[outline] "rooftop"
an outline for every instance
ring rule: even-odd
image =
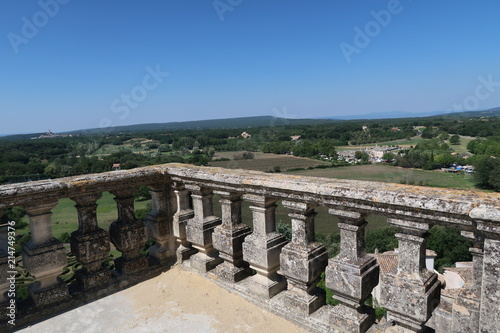
[[[155,332],[201,332],[212,333],[235,332],[258,332],[267,331],[279,333],[303,333],[307,332],[289,321],[268,312],[256,306],[220,287],[208,279],[175,266],[170,270],[156,277],[114,294],[34,325],[19,331],[25,333],[116,332],[150,333]]]

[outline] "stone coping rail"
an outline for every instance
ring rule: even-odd
[[[29,288],[29,298],[16,304],[16,319],[20,325],[25,325],[151,278],[177,263],[215,280],[223,287],[314,332],[364,332],[384,329],[375,323],[373,308],[364,304],[375,285],[383,287],[379,304],[387,309],[389,319],[403,331],[424,332],[434,321],[436,331],[468,332],[492,332],[500,329],[500,296],[500,195],[496,193],[433,188],[376,182],[331,179],[177,164],[164,164],[133,169],[0,186],[0,217],[8,207],[21,206],[26,210],[30,219],[31,240],[23,246],[23,266],[36,281]],[[456,298],[451,319],[428,321],[439,304],[440,285],[436,274],[425,269],[425,242],[429,228],[435,225],[451,226],[460,229],[465,237],[473,242],[474,280]],[[367,215],[384,215],[396,230],[399,244],[397,273],[381,275],[376,259],[364,251],[364,237]],[[66,251],[62,243],[52,236],[51,211],[62,197],[76,202],[79,226],[71,235],[71,251],[82,266],[76,273],[76,282],[68,285],[59,277],[67,264]],[[339,255],[329,259],[325,247],[314,240],[314,220],[317,206],[327,207],[330,215],[338,217],[341,239]],[[96,215],[96,202],[104,192],[113,193],[117,204],[118,218],[106,231],[99,227]],[[142,185],[148,186],[152,195],[152,209],[144,223],[136,219],[134,213],[134,192]],[[277,200],[288,210],[292,226],[292,241],[288,242],[276,229],[275,212]],[[8,260],[7,246],[3,243],[0,252],[0,306],[9,304],[7,274]],[[324,271],[327,284],[341,304],[335,306],[325,305],[325,295],[316,285]],[[253,222],[253,230],[242,223],[241,204],[249,201]],[[122,255],[114,261],[114,269],[105,268],[111,243]],[[215,193],[220,197],[221,217],[214,216],[212,198]],[[9,330],[9,312],[0,313],[0,330]],[[146,257],[140,252],[148,237],[154,241]]]

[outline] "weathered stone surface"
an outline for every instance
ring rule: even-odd
[[[177,262],[181,263],[190,258],[197,250],[192,247],[191,243],[187,240],[186,229],[188,220],[192,219],[194,216],[194,212],[190,205],[190,193],[182,182],[176,181],[174,184],[174,192],[176,196],[176,211],[173,217],[173,234],[176,239],[176,248]]]
[[[388,273],[382,277],[381,283],[383,292],[380,301],[381,305],[387,309],[389,317],[395,321],[401,326],[417,332],[424,330],[424,326],[439,303],[440,293],[440,283],[437,278],[438,275],[426,269],[425,264],[425,238],[427,234],[428,226],[426,223],[389,218],[388,221],[399,229],[401,233],[396,234],[399,244],[398,255],[398,268],[396,273]]]
[[[373,288],[379,283],[379,266],[374,258],[366,254],[364,240],[365,228],[367,224],[365,220],[366,215],[356,212],[330,208],[329,213],[338,217],[340,221],[339,225],[341,239],[340,252],[337,256],[329,260],[325,273],[326,286],[332,290],[336,299],[340,301],[340,305],[335,307],[330,314],[330,321],[333,326],[340,328],[347,327],[349,332],[366,332],[373,324],[375,320],[373,309],[362,304],[370,297]]]
[[[234,283],[246,278],[250,273],[249,265],[243,259],[243,250],[242,245],[245,238],[251,233],[251,229],[246,225],[242,224],[241,211],[241,195],[237,193],[221,192],[217,192],[221,197],[220,201],[222,214],[222,224],[216,227],[213,234],[213,243],[215,248],[219,251],[219,256],[225,261],[216,267],[216,273],[220,278],[226,281]]]
[[[289,214],[292,224],[292,241],[283,247],[280,259],[280,271],[287,279],[291,286],[290,290],[285,291],[285,303],[281,306],[290,306],[305,315],[309,315],[317,310],[326,303],[323,292],[316,287],[318,281],[327,264],[328,256],[325,248],[321,243],[315,242],[314,235],[314,217],[316,214],[314,210],[315,205],[292,201],[283,201],[283,206],[292,211]]]
[[[221,219],[213,215],[212,195],[213,196],[212,190],[194,185],[189,185],[188,189],[190,189],[193,202],[194,217],[187,221],[186,232],[187,239],[198,252],[190,258],[192,267],[201,272],[206,273],[214,268],[223,261],[218,255],[218,251],[213,246],[212,234],[215,228],[221,224]]]
[[[244,198],[252,203],[251,209],[253,214],[253,223],[254,229],[252,234],[246,237],[243,246],[243,259],[249,263],[251,268],[255,270],[257,274],[245,280],[248,287],[257,294],[267,299],[274,297],[276,294],[286,289],[286,281],[277,272],[280,266],[280,260],[279,258],[281,250],[287,243],[285,237],[276,231],[275,220],[276,199],[259,196],[247,196]]]
[[[455,333],[468,332],[479,332],[480,310],[481,300],[481,291],[483,264],[483,250],[484,242],[483,235],[479,233],[467,232],[462,232],[462,236],[469,240],[473,241],[474,247],[470,249],[473,259],[473,280],[468,282],[457,297],[452,307],[452,316],[450,326],[452,328],[449,330]]]
[[[146,268],[148,264],[147,258],[141,255],[140,251],[146,242],[145,227],[143,222],[136,220],[134,212],[134,191],[129,189],[125,191],[117,191],[113,192],[118,210],[118,220],[111,224],[109,232],[111,241],[118,251],[122,253],[121,257],[115,260],[115,266],[118,272],[126,275],[135,273]]]
[[[498,239],[500,194],[418,187],[395,184],[324,179],[236,170],[190,166],[183,164],[168,164],[114,172],[19,184],[0,186],[0,209],[19,205],[25,208],[64,198],[108,191],[122,191],[125,187],[136,188],[141,185],[162,184],[167,185],[171,179],[180,183],[184,182],[218,191],[243,193],[244,197],[250,196],[297,202],[297,204],[313,203],[353,213],[382,214],[388,216],[395,216],[404,221],[402,226],[398,225],[408,237],[399,251],[405,253],[400,260],[400,271],[388,285],[399,285],[400,290],[416,290],[410,295],[392,288],[393,313],[400,313],[399,324],[407,320],[414,331],[420,329],[422,318],[415,318],[414,303],[419,307],[435,297],[432,291],[434,278],[421,274],[419,269],[422,256],[418,238],[424,238],[422,224],[429,221],[433,224],[453,226],[463,231],[487,234],[488,254],[485,258],[484,272],[488,272],[485,277],[480,278],[481,284],[488,287],[488,291],[481,290],[480,324],[482,332],[494,330],[498,320],[498,296],[494,290],[498,290],[497,252],[495,243]],[[235,284],[235,288],[248,280],[261,282],[255,293],[262,292],[269,297],[282,290],[283,280],[276,270],[279,266],[279,250],[273,255],[273,247],[279,247],[279,235],[274,236],[275,229],[261,231],[261,237],[251,235],[247,237],[244,244],[253,236],[255,245],[266,254],[251,254],[252,249],[242,249],[256,259],[253,266],[260,274]],[[325,306],[308,316],[299,317],[288,310],[301,305],[293,302],[294,306],[274,310],[313,330],[327,332],[339,326],[339,331],[364,329],[361,324],[367,320],[354,316],[350,320],[346,314],[349,310],[342,310],[347,304],[341,305],[332,311],[341,312],[342,316],[331,316],[330,306]],[[188,202],[181,207],[178,202],[174,220],[173,231],[179,245],[177,253],[182,260],[186,260],[194,251],[186,237],[186,220],[193,218],[193,211],[189,204],[189,191],[185,190],[187,194],[182,197]],[[34,244],[42,249],[40,253],[32,252],[42,258],[43,247],[51,243],[52,235],[49,224],[45,223],[50,217],[39,217],[36,223],[31,223]],[[478,316],[470,311],[477,307],[477,302],[467,293],[456,304],[467,309],[473,319]],[[290,285],[300,298],[304,290],[298,287],[304,280],[297,274],[294,287],[292,276]],[[359,252],[363,247],[348,242],[340,246],[350,253]],[[56,270],[50,272],[54,290],[58,287],[57,275],[61,272]],[[164,234],[166,230],[159,225],[153,233]],[[37,313],[50,309],[52,304],[37,308]],[[334,264],[349,267],[347,258]],[[162,239],[158,239],[157,245],[164,249],[167,243]],[[432,311],[433,306],[422,306],[422,313]],[[258,304],[265,306],[274,303],[272,299]],[[32,216],[45,214],[42,208],[39,214],[32,209]],[[405,303],[400,300],[411,296],[413,300]],[[37,298],[37,291],[34,284],[32,296]],[[224,233],[229,237],[236,238],[236,233]],[[234,249],[237,242],[225,243]],[[360,309],[361,314],[366,317],[368,310]],[[225,252],[220,258],[232,259]],[[88,292],[97,295],[100,289]],[[399,325],[390,329],[405,329]],[[345,228],[342,233],[354,232]],[[90,260],[89,267],[97,267]],[[360,270],[358,262],[353,266]],[[272,225],[262,224],[265,229]],[[135,277],[130,276],[119,283]],[[286,295],[281,292],[276,298]],[[19,319],[25,315],[20,312]],[[343,316],[345,320],[337,320]]]
[[[172,215],[173,208],[172,202],[174,194],[172,190],[168,189],[164,186],[150,188],[150,192],[152,197],[152,210],[147,216],[145,222],[146,228],[146,232],[150,239],[154,240],[155,244],[148,249],[149,257],[161,265],[174,264],[176,255],[174,248],[175,247],[172,226]]]
[[[87,195],[71,198],[77,203],[76,207],[78,213],[79,229],[71,234],[71,250],[79,262],[83,265],[82,269],[76,272],[77,280],[83,288],[87,290],[110,282],[112,272],[102,267],[102,266],[110,251],[110,242],[107,233],[102,229],[98,227],[96,211],[97,206],[96,201],[101,197],[101,193],[93,195]]]
[[[500,329],[500,289],[499,285],[500,279],[500,239],[490,239],[486,238],[484,242],[484,252],[482,278],[481,297],[481,303],[479,332],[483,333],[490,332],[498,332]],[[497,235],[488,235],[497,237]]]
[[[51,219],[51,210],[56,206],[57,202],[51,201],[46,201],[26,208],[30,220],[31,240],[24,245],[22,253],[23,263],[28,272],[35,277],[37,281],[28,287],[29,293],[36,306],[43,306],[48,304],[61,302],[69,297],[67,285],[58,277],[62,272],[67,263],[66,254],[63,244],[52,236]]]

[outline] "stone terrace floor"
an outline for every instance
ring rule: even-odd
[[[174,332],[217,333],[261,332],[290,333],[305,333],[306,331],[285,320],[258,307],[216,285],[211,281],[196,274],[175,267],[159,276],[112,295],[26,328],[19,331],[25,333],[63,333],[122,332],[147,333]]]

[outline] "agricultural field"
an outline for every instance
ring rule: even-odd
[[[232,156],[242,152],[219,152],[214,155],[213,159],[227,158],[231,161],[213,161],[208,164],[211,166],[232,169],[243,169],[261,171],[272,171],[277,166],[279,166],[281,171],[298,168],[303,168],[314,167],[320,165],[330,165],[330,162],[308,159],[310,158],[297,157],[289,155],[268,154],[266,153],[254,152],[254,159],[238,160],[234,160]]]
[[[383,164],[371,164],[367,165],[358,165],[334,168],[291,171],[286,173],[298,175],[318,177],[372,181],[407,184],[460,189],[474,189],[474,185],[472,176],[447,173],[440,170],[435,170],[429,171],[417,169],[409,169]]]
[[[367,144],[352,146],[342,146],[336,147],[337,151],[353,150],[363,148],[373,148],[376,146],[382,147],[383,146],[398,146],[402,148],[410,148],[411,146],[415,146],[424,139],[420,137],[412,137],[414,138],[407,139],[390,141],[380,142],[376,144]],[[471,141],[475,139],[474,137],[464,136],[460,136],[460,145],[449,145],[455,152],[460,153],[467,152],[467,144]],[[449,140],[444,141],[449,144]]]

